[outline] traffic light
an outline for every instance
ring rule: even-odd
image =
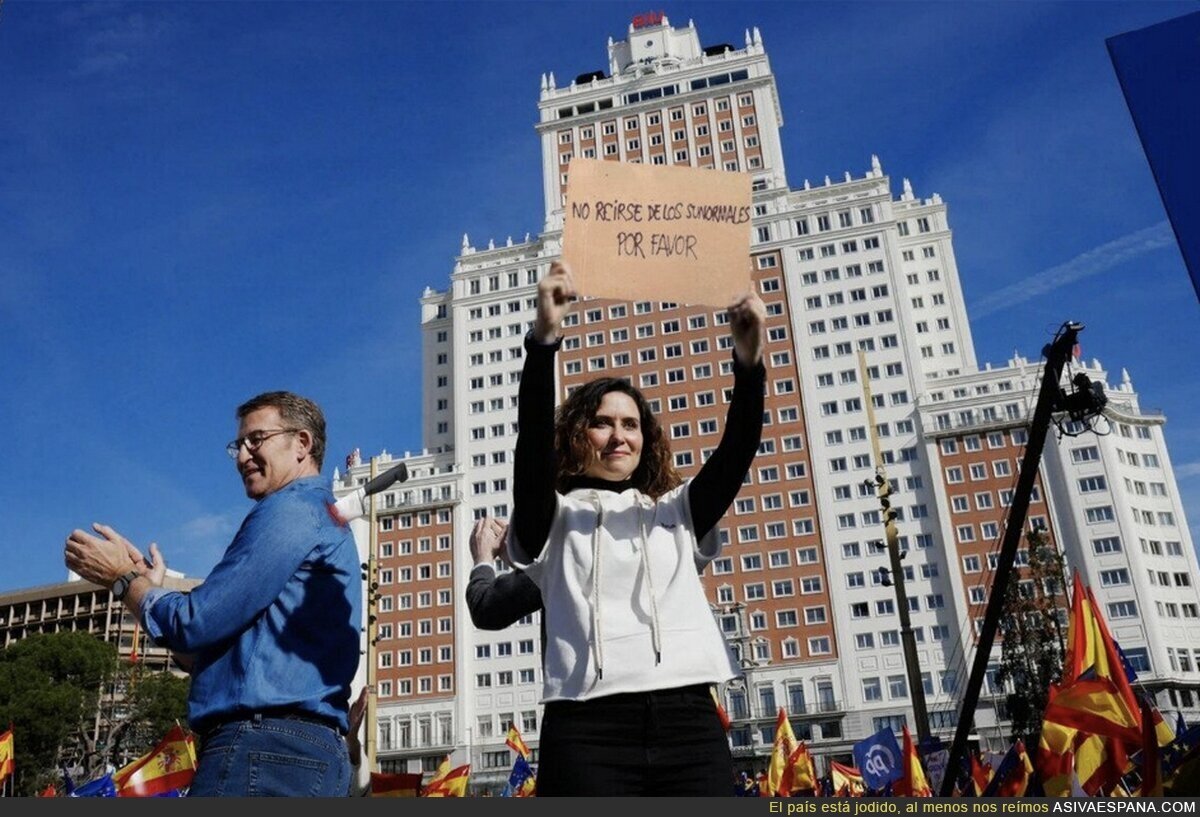
[[[880,501],[883,520],[885,524],[893,522],[896,518],[898,514],[897,510],[891,507],[890,497],[893,492],[893,487],[890,481],[881,473],[877,473],[875,477],[876,494]]]

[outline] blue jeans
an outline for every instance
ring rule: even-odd
[[[275,796],[346,797],[349,789],[350,766],[345,740],[335,728],[315,722],[288,717],[267,717],[255,715],[246,719],[227,722],[205,733],[198,758],[198,767],[188,794],[192,796]]]

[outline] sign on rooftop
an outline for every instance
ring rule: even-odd
[[[632,26],[635,30],[645,27],[662,24],[666,12],[660,11],[653,11],[635,15],[632,19]]]

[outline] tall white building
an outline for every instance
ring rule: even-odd
[[[1162,712],[1196,712],[1200,655],[1194,641],[1200,634],[1200,597],[1196,585],[1200,573],[1163,434],[1164,416],[1141,408],[1129,374],[1122,369],[1120,383],[1111,383],[1099,362],[1074,361],[1064,376],[1064,386],[1075,371],[1103,384],[1108,401],[1103,416],[1088,425],[1059,416],[1043,456],[1039,485],[1043,490],[1029,510],[1032,523],[1050,532],[1061,548],[1069,571],[1077,571],[1094,593],[1112,633],[1138,675],[1138,685],[1154,695]],[[944,538],[958,554],[956,597],[966,599],[973,619],[983,614],[973,599],[986,598],[989,554],[1003,531],[1003,519],[997,523],[992,507],[1006,508],[1020,460],[1011,440],[1023,436],[1041,378],[1041,363],[1016,356],[1005,365],[928,383],[919,409],[927,454],[941,463],[937,510]]]
[[[753,177],[755,282],[768,308],[768,420],[750,480],[720,526],[727,546],[705,577],[712,607],[746,673],[723,689],[736,760],[746,768],[764,766],[780,705],[818,757],[845,756],[853,743],[884,725],[913,724],[894,593],[880,570],[888,565],[875,491],[863,484],[875,474],[865,401],[872,400],[887,473],[896,485],[906,587],[933,733],[950,738],[986,593],[989,553],[998,547],[1038,380],[1038,362],[1016,359],[1003,368],[977,367],[945,205],[937,194],[919,198],[906,178],[896,187],[874,156],[863,173],[789,185],[780,138],[782,115],[767,53],[757,28],[744,33],[743,43],[703,46],[695,25],[673,28],[665,16],[645,15],[629,26],[625,42],[609,40],[607,64],[568,83],[542,76],[537,131],[542,144],[545,228],[536,238],[476,249],[465,235],[447,290],[427,289],[422,297],[424,446],[410,482],[393,488],[380,501],[379,613],[380,757],[385,768],[430,769],[448,753],[472,766],[476,784],[502,785],[513,760],[503,741],[510,721],[537,748],[541,662],[536,616],[498,634],[476,631],[466,614],[463,593],[471,565],[466,539],[474,518],[508,515],[523,337],[534,316],[536,284],[560,251],[563,191],[575,156],[749,173]],[[1198,569],[1162,434],[1162,418],[1141,411],[1127,377],[1110,392],[1113,435],[1072,437],[1047,447],[1029,522],[1044,528],[1096,590],[1116,635],[1165,710],[1179,708],[1195,717],[1200,678]],[[681,472],[693,474],[719,440],[731,376],[723,310],[661,302],[584,301],[572,312],[559,362],[560,394],[598,374],[627,376],[657,404]],[[999,696],[987,689],[976,722],[981,743],[1001,743]],[[345,487],[366,479],[368,464],[358,463],[339,481]]]

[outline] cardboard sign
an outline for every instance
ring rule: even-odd
[[[752,216],[751,181],[748,174],[674,166],[670,167],[576,158],[570,162],[565,209],[562,256],[571,266],[579,295],[634,300],[660,300],[686,304],[724,306],[751,289],[750,237]]]

